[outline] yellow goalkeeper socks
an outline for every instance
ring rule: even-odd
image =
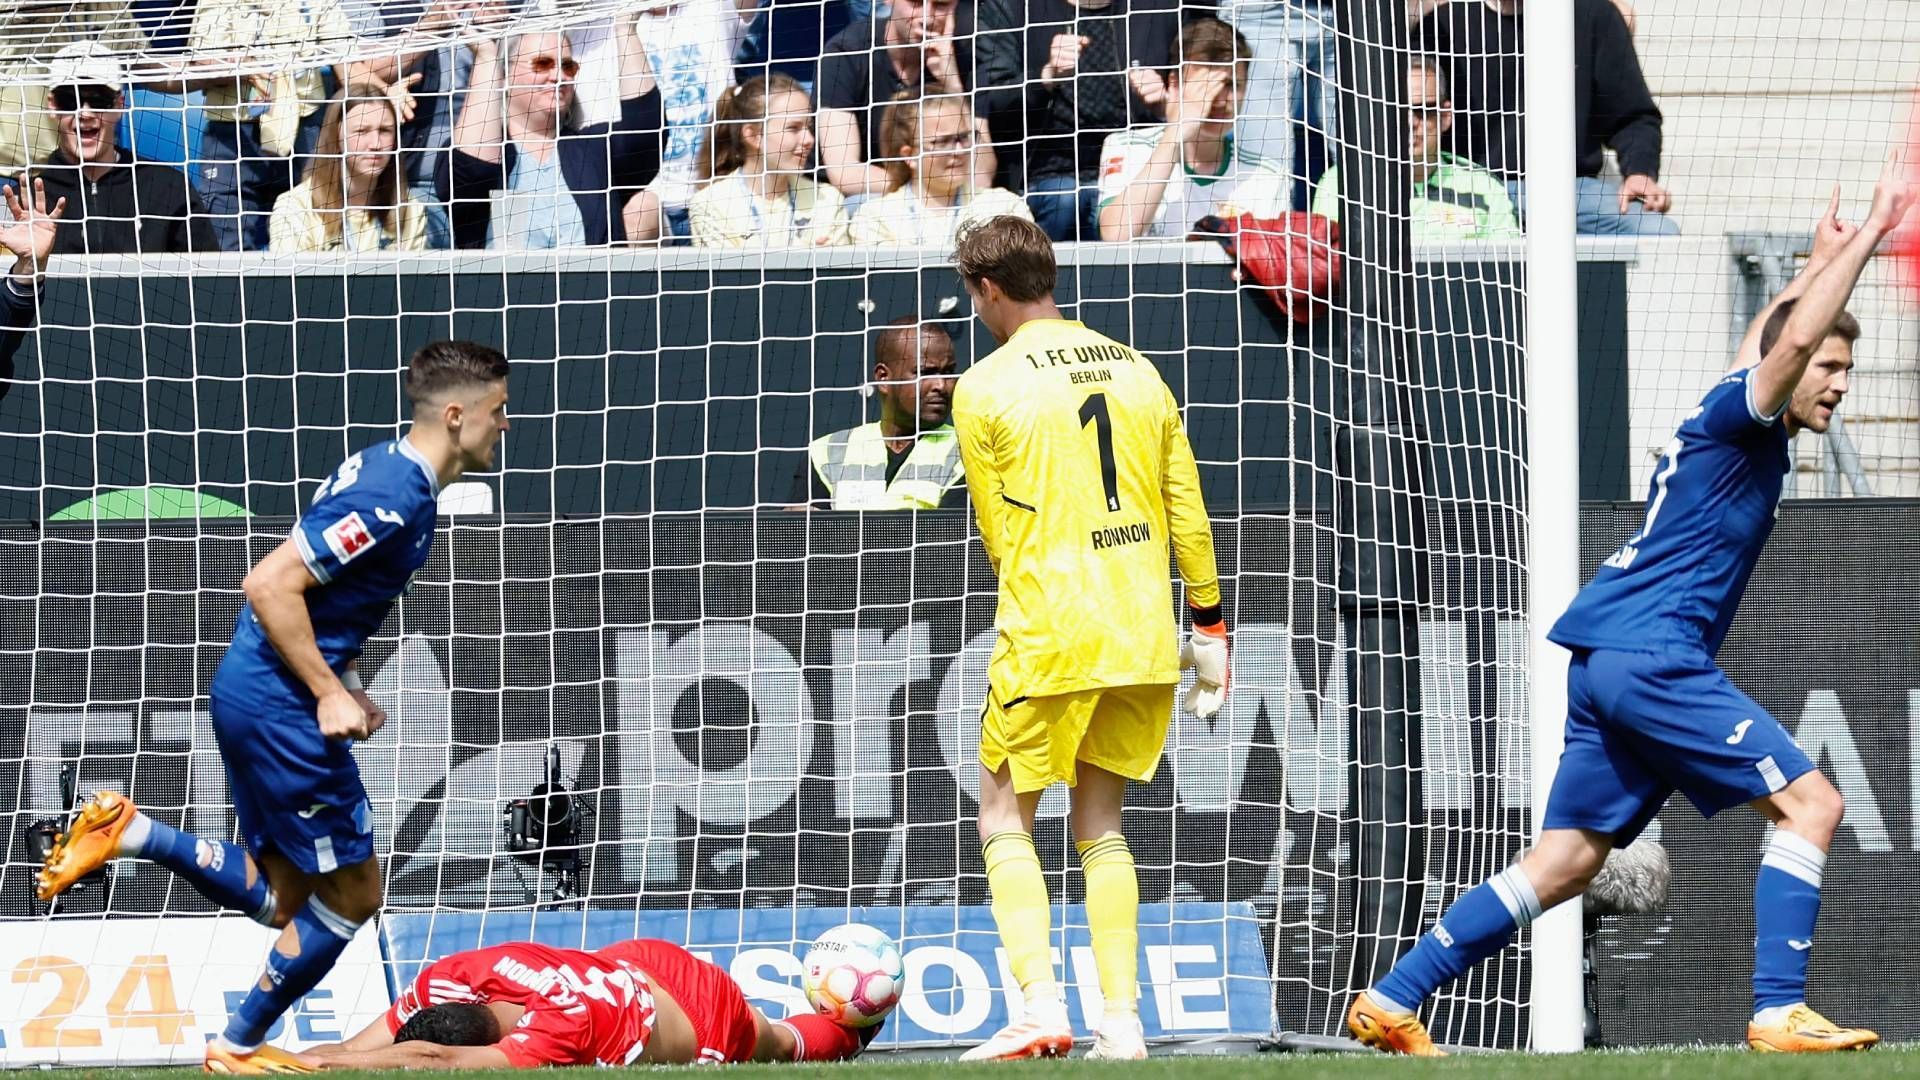
[[[1095,839],[1077,843],[1086,887],[1086,908],[1091,944],[1107,1015],[1137,1012],[1138,885],[1133,857],[1124,835],[1110,833]]]
[[[991,897],[991,908],[1012,972],[1028,1001],[1049,1000],[1057,996],[1057,985],[1051,962],[1049,900],[1043,872],[1030,834],[1011,829],[990,835],[983,844],[983,854]]]

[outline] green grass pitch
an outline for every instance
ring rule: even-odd
[[[989,1080],[997,1076],[1013,1080],[1301,1080],[1324,1077],[1333,1080],[1375,1080],[1379,1078],[1452,1077],[1494,1080],[1810,1080],[1920,1076],[1920,1043],[1877,1048],[1865,1053],[1784,1057],[1731,1049],[1613,1051],[1564,1056],[1505,1054],[1461,1056],[1442,1061],[1420,1061],[1372,1055],[1273,1054],[1212,1057],[1164,1056],[1142,1063],[1106,1063],[1078,1060],[966,1065],[945,1061],[894,1061],[879,1057],[844,1065],[731,1065],[712,1075],[731,1080],[769,1080],[834,1077],[850,1080]],[[190,1073],[183,1069],[86,1070],[107,1080],[183,1080]],[[671,1066],[621,1070],[594,1069],[584,1076],[609,1079],[626,1073],[655,1074],[698,1067]],[[524,1080],[528,1073],[500,1072],[453,1074],[476,1080]],[[340,1072],[324,1075],[343,1078],[426,1074]]]

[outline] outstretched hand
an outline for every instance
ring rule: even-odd
[[[417,103],[413,90],[425,77],[423,73],[415,72],[395,81],[386,87],[384,93],[395,109],[400,123],[404,124],[412,121],[417,111]]]
[[[1826,263],[1858,232],[1858,227],[1841,220],[1839,214],[1840,189],[1836,184],[1831,194],[1828,208],[1816,226],[1813,239],[1811,258],[1815,263]]]
[[[57,223],[64,213],[66,200],[61,197],[49,211],[42,179],[34,178],[31,203],[11,184],[4,187],[4,201],[10,220],[0,226],[0,244],[21,260],[31,260],[34,273],[43,273],[57,237]]]
[[[1903,153],[1896,148],[1888,157],[1874,192],[1872,204],[1866,225],[1881,236],[1898,228],[1920,195],[1920,188],[1916,187],[1907,169]]]

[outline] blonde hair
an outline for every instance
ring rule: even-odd
[[[881,160],[876,162],[889,176],[889,191],[897,190],[908,184],[914,174],[924,120],[929,112],[960,111],[972,126],[973,114],[963,95],[944,95],[921,98],[913,89],[902,89],[885,109],[879,122]],[[903,158],[894,156],[909,145],[917,151]]]
[[[366,209],[388,233],[397,235],[400,210],[406,197],[402,181],[401,121],[396,107],[381,89],[370,83],[355,83],[335,96],[328,105],[308,171],[312,209],[320,216],[329,249],[343,243],[346,195],[341,131],[347,110],[359,105],[375,105],[385,108],[394,121],[394,151],[385,169],[374,182],[371,203]]]
[[[699,158],[699,177],[705,183],[737,171],[744,166],[748,154],[743,132],[746,125],[765,122],[768,102],[774,96],[785,93],[807,94],[797,81],[783,73],[775,72],[767,76],[757,76],[744,83],[727,88],[716,102],[712,129],[703,143]]]
[[[1013,302],[1030,302],[1050,297],[1056,284],[1057,267],[1053,246],[1047,234],[1031,220],[1011,215],[1001,215],[968,225],[960,231],[951,261],[960,276],[974,284],[991,279]]]

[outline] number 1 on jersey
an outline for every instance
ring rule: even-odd
[[[1096,392],[1089,395],[1080,408],[1078,415],[1083,428],[1090,422],[1095,425],[1104,494],[1108,512],[1118,512],[1120,508],[1117,489],[1117,470],[1113,446],[1112,425],[1106,397],[1103,392]]]

